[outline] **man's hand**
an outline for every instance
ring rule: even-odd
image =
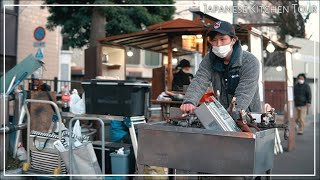
[[[185,113],[192,113],[193,111],[193,110],[197,109],[195,108],[197,107],[192,104],[182,104],[180,107],[181,111]]]
[[[307,107],[310,107],[312,105],[309,103],[307,103]]]

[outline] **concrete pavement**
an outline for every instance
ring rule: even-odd
[[[281,154],[275,156],[274,165],[272,172],[272,174],[280,174],[293,175],[289,177],[273,177],[273,179],[320,179],[319,176],[319,124],[320,122],[319,115],[316,116],[308,116],[305,125],[305,130],[303,135],[296,135],[295,141],[296,145],[294,150],[289,152],[285,152]],[[287,142],[283,138],[283,131],[281,131],[280,136],[282,139],[282,144],[285,150],[287,146]],[[314,136],[316,141],[316,154],[314,154]],[[316,125],[316,129],[314,131],[314,125]],[[316,168],[314,168],[314,163],[316,163]],[[315,172],[317,176],[312,176]],[[314,118],[316,119],[314,124]]]

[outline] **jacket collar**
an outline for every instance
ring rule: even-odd
[[[233,68],[237,67],[242,66],[242,61],[243,51],[241,47],[241,44],[239,40],[237,40],[233,47],[233,51],[231,57],[231,59],[229,63],[229,67]],[[215,55],[212,51],[212,47],[210,48],[209,57],[212,62],[214,70],[220,72],[224,72],[224,66],[223,59]]]

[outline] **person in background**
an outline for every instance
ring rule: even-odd
[[[310,107],[311,103],[311,90],[309,85],[305,83],[306,76],[304,76],[306,75],[302,73],[298,75],[297,79],[298,79],[296,84],[294,86],[294,101],[296,109],[296,122],[298,126],[298,134],[301,135],[303,134],[304,130],[304,124],[306,116],[307,108],[308,107]]]
[[[189,85],[193,77],[194,76],[190,73],[191,69],[190,63],[188,60],[184,59],[179,62],[179,63],[176,67],[176,69],[180,70],[176,73],[175,72],[172,83],[172,90],[175,91],[183,91],[183,86],[185,85]]]

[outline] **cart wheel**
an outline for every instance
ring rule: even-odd
[[[57,167],[59,168],[55,168],[53,172],[54,175],[60,174],[61,172],[61,167]]]
[[[26,172],[27,171],[28,171],[30,167],[30,163],[26,162],[27,163],[23,163],[22,171]]]

